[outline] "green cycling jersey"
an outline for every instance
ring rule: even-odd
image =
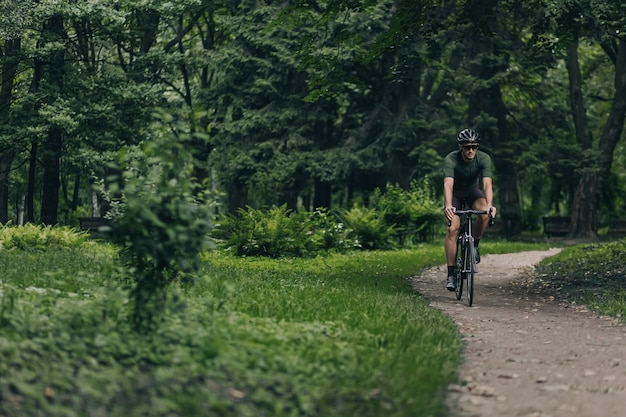
[[[467,190],[479,186],[481,178],[492,178],[492,168],[491,157],[484,152],[478,150],[475,157],[471,161],[467,162],[462,158],[462,151],[457,150],[450,153],[445,157],[443,170],[444,178],[454,178],[454,190]]]

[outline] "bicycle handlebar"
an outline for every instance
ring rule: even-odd
[[[479,215],[484,214],[488,214],[488,211],[484,210],[456,210],[455,213],[457,215],[472,214]]]
[[[480,215],[484,214],[488,214],[489,216],[489,221],[488,226],[492,226],[495,222],[494,218],[491,213],[492,212],[491,208],[489,211],[483,210],[476,210],[470,209],[468,210],[457,210],[456,209],[455,214],[459,216],[469,214]]]

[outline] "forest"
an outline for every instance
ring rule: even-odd
[[[76,225],[81,216],[107,216],[122,192],[120,184],[137,166],[127,162],[150,147],[191,160],[192,168],[187,172],[195,195],[215,202],[216,211],[231,214],[244,207],[285,206],[294,211],[368,204],[377,191],[392,185],[408,190],[413,182],[427,180],[441,196],[441,161],[456,145],[456,132],[469,126],[482,136],[481,147],[494,161],[495,199],[500,219],[508,236],[540,228],[542,216],[570,216],[572,237],[593,237],[612,219],[626,216],[623,130],[626,113],[626,4],[620,0],[177,0],[1,0],[0,9],[0,224]]]

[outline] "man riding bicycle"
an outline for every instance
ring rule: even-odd
[[[446,288],[450,291],[456,290],[456,241],[461,220],[455,214],[456,210],[460,210],[463,202],[471,209],[488,211],[493,218],[496,214],[496,208],[492,206],[493,198],[492,165],[490,155],[478,150],[480,138],[477,132],[472,129],[465,129],[459,132],[457,139],[459,149],[450,153],[445,157],[443,170],[444,176],[444,212],[448,226],[444,244],[445,248],[447,264],[447,277]],[[476,263],[480,263],[479,242],[489,222],[489,214],[478,216],[473,230],[476,252]],[[480,186],[482,178],[482,190]]]

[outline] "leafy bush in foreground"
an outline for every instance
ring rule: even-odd
[[[145,143],[138,155],[128,155],[127,151],[120,154],[120,170],[123,174],[120,200],[113,217],[110,236],[121,248],[120,257],[127,270],[134,277],[134,286],[131,293],[134,301],[133,321],[137,330],[153,330],[161,319],[165,309],[168,287],[176,280],[190,280],[200,267],[199,255],[206,247],[211,226],[211,217],[209,207],[199,202],[192,193],[194,185],[192,181],[192,159],[181,143],[173,140],[159,140]]]

